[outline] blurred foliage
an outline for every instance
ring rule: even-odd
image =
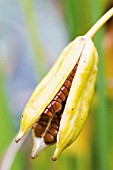
[[[7,98],[4,86],[5,86],[5,82],[4,73],[1,63],[0,66],[0,121],[1,119],[0,124],[0,132],[1,136],[0,149],[0,155],[1,153],[0,157],[2,156],[4,149],[4,148],[8,147],[8,145],[11,141],[12,137],[13,139],[14,132],[13,123],[10,118],[11,114],[9,107]],[[3,135],[6,133],[8,135]]]
[[[48,149],[44,152],[35,160],[30,159],[31,142],[31,138],[28,138],[26,142],[17,155],[11,168],[11,170],[25,170],[23,169],[32,170],[38,169],[41,170],[45,169],[48,170],[52,169],[67,170],[82,170],[86,169],[91,170],[113,170],[112,154],[113,156],[113,113],[112,115],[113,109],[113,62],[112,64],[113,56],[113,36],[113,22],[110,23],[108,28],[107,24],[101,31],[99,31],[96,35],[94,39],[99,55],[99,68],[98,77],[95,94],[93,100],[89,116],[84,128],[80,135],[73,145],[68,148],[60,157],[56,162],[52,162],[51,159],[55,146]],[[59,14],[63,21],[67,32],[67,36],[70,41],[74,39],[77,35],[82,35],[88,31],[88,30],[110,6],[111,2],[107,0],[97,0],[93,1],[87,0],[87,2],[84,0],[79,1],[73,0],[66,0],[60,1],[52,1],[53,5]],[[39,27],[35,5],[35,1],[21,0],[20,6],[23,12],[23,16],[25,24],[27,34],[33,54],[32,61],[37,73],[37,77],[42,78],[47,70],[48,66],[47,60],[45,57],[45,51],[43,43],[40,38]],[[1,160],[7,148],[10,143],[16,132],[17,128],[14,121],[18,119],[18,115],[15,119],[14,116],[11,112],[10,104],[7,92],[8,92],[6,84],[7,84],[8,78],[5,71],[6,69],[1,60],[6,56],[2,56],[0,62],[0,133],[1,137],[0,144],[0,160]],[[52,27],[50,31],[52,32]],[[45,2],[41,1],[43,3]]]

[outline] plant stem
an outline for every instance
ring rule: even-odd
[[[22,140],[21,139],[20,143],[16,144],[15,141],[15,136],[8,148],[5,154],[1,163],[0,169],[3,170],[9,170],[12,166],[12,165],[17,153],[22,145],[25,141],[29,134],[30,133],[26,134]],[[21,164],[21,160],[19,160],[20,162]]]
[[[89,37],[92,38],[93,38],[93,37],[100,28],[113,16],[113,6],[109,11],[104,14],[96,23],[97,24],[93,24],[95,25],[84,35]]]

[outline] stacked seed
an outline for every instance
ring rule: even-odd
[[[56,138],[58,133],[60,122],[61,116],[63,112],[65,106],[66,100],[70,90],[73,79],[75,75],[75,73],[77,69],[78,63],[76,65],[71,72],[67,78],[63,85],[59,91],[50,103],[46,108],[42,114],[40,119],[33,125],[34,132],[36,137],[42,137],[43,135],[44,141],[47,144],[51,144],[56,142]],[[47,126],[50,120],[51,120],[50,126],[49,126],[47,130]],[[53,114],[53,113],[55,113],[54,117]],[[46,133],[43,132],[47,131],[46,132]]]
[[[60,115],[55,115],[52,120],[51,123],[50,127],[49,128],[46,132],[44,136],[44,142],[47,144],[51,144],[55,142],[56,141],[56,137],[59,129],[60,119]],[[42,114],[42,115],[38,122],[33,125],[34,132],[36,137],[42,137],[42,135],[45,131],[47,127],[47,125],[51,117],[47,115]]]

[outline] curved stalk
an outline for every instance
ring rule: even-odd
[[[93,37],[100,28],[113,16],[113,6],[109,11],[104,14],[96,23],[97,24],[93,24],[95,25],[84,35],[89,37],[92,38],[93,38]]]
[[[7,170],[11,169],[12,165],[17,153],[25,141],[27,137],[28,139],[29,134],[28,132],[20,142],[21,143],[17,144],[15,142],[15,138],[14,138],[6,151],[6,152],[3,158],[0,166],[0,170]]]

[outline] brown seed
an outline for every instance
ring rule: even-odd
[[[77,63],[76,65],[73,69],[74,72],[76,72],[78,65]]]
[[[53,136],[48,132],[47,132],[44,137],[44,141],[46,144],[50,144],[56,142],[56,140],[54,136]]]
[[[44,110],[43,114],[47,115],[51,117],[52,117],[52,113],[48,108],[48,107]]]
[[[54,110],[52,106],[51,101],[50,103],[47,107],[50,112],[54,113]]]
[[[74,78],[75,72],[72,70],[70,74],[72,77],[73,78]]]
[[[66,80],[64,84],[67,88],[69,91],[71,87],[71,85],[72,83],[68,80]]]
[[[62,85],[61,90],[65,95],[66,96],[68,96],[69,92],[69,91],[64,85],[63,87]]]
[[[51,103],[53,107],[55,113],[56,112],[57,112],[61,110],[62,106],[62,104],[58,102],[53,100]]]
[[[47,126],[47,122],[45,121],[39,120],[38,123],[43,126]]]
[[[72,83],[73,79],[71,75],[70,74],[67,78],[67,80],[71,81]]]
[[[56,137],[58,132],[59,131],[53,128],[50,128],[49,131],[54,137]]]
[[[55,123],[59,126],[60,124],[60,120],[59,119],[55,119]]]
[[[63,101],[65,101],[66,97],[64,93],[60,90],[57,94],[62,100]]]
[[[61,98],[60,98],[57,94],[54,98],[55,101],[62,102]]]
[[[51,127],[57,129],[58,131],[59,128],[57,124],[55,123],[53,123],[52,122]]]
[[[35,122],[32,126],[32,129],[35,129],[37,127],[38,123],[37,121],[36,124]]]
[[[43,126],[37,123],[37,125],[34,129],[35,136],[37,137],[41,137],[41,136],[45,129]]]
[[[42,113],[40,120],[45,121],[49,121],[50,117],[51,116],[45,115],[47,114]]]

